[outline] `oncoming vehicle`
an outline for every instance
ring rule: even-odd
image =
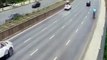
[[[39,8],[41,4],[38,0],[36,3],[32,5],[32,8]]]
[[[91,1],[88,1],[86,4],[87,7],[90,7],[91,5]]]
[[[70,10],[71,8],[71,7],[70,3],[66,3],[64,9],[65,10]]]
[[[6,58],[4,59],[6,59],[12,56],[14,52],[13,47],[13,46],[12,42],[8,41],[0,41],[0,59]]]

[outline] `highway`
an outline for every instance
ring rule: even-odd
[[[27,30],[23,32],[23,33],[12,38],[10,38],[10,41],[12,41],[14,45],[15,53],[13,56],[8,59],[9,60],[81,60],[85,52],[87,46],[90,40],[88,39],[87,39],[90,33],[92,28],[96,22],[97,21],[92,19],[92,8],[96,8],[98,11],[100,5],[99,0],[91,0],[92,2],[91,7],[86,7],[86,5],[85,5],[88,0],[75,0],[72,4],[72,9],[69,11],[64,11],[64,9],[61,10],[50,17],[46,19],[42,22],[33,26]]]

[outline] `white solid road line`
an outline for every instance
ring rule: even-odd
[[[39,22],[36,24],[23,31],[10,38],[6,40],[10,40],[10,41],[20,35],[26,32],[27,31],[28,31],[33,28],[45,21],[54,16],[64,10],[61,10],[56,13],[48,17],[40,22]]]
[[[68,42],[67,40],[66,46],[69,44],[70,40]]]
[[[32,39],[30,38],[29,38],[25,41],[23,42],[25,43],[27,42]]]
[[[49,39],[52,39],[55,35],[56,34],[52,35]]]
[[[37,48],[35,51],[30,54],[30,56],[31,56],[39,50]]]
[[[55,57],[54,60],[57,60],[58,57]]]

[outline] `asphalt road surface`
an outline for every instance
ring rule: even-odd
[[[86,2],[89,0],[75,0],[72,4],[72,9],[69,11],[64,11],[64,9],[61,10],[55,14],[53,16],[46,19],[41,23],[37,25],[33,26],[34,27],[30,29],[15,37],[10,39],[13,43],[14,44],[15,54],[7,60],[80,60],[83,56],[85,52],[85,50],[90,40],[87,39],[90,33],[93,26],[94,26],[95,20],[92,19],[92,9],[95,8],[97,9],[97,13],[98,15],[99,4],[100,6],[99,0],[92,0],[92,2],[91,7],[86,7]]]

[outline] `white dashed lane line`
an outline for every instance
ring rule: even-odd
[[[25,41],[23,42],[25,43],[27,42],[32,39],[30,38],[29,38]]]
[[[38,50],[37,48],[35,51],[30,54],[30,56],[34,55]]]
[[[66,46],[69,44],[70,40],[68,42],[67,40]]]
[[[49,39],[52,39],[55,35],[56,34],[52,35]]]
[[[78,29],[75,31],[78,32]]]
[[[55,57],[54,60],[57,60],[58,57]]]
[[[83,20],[81,24],[85,23],[84,22]]]

